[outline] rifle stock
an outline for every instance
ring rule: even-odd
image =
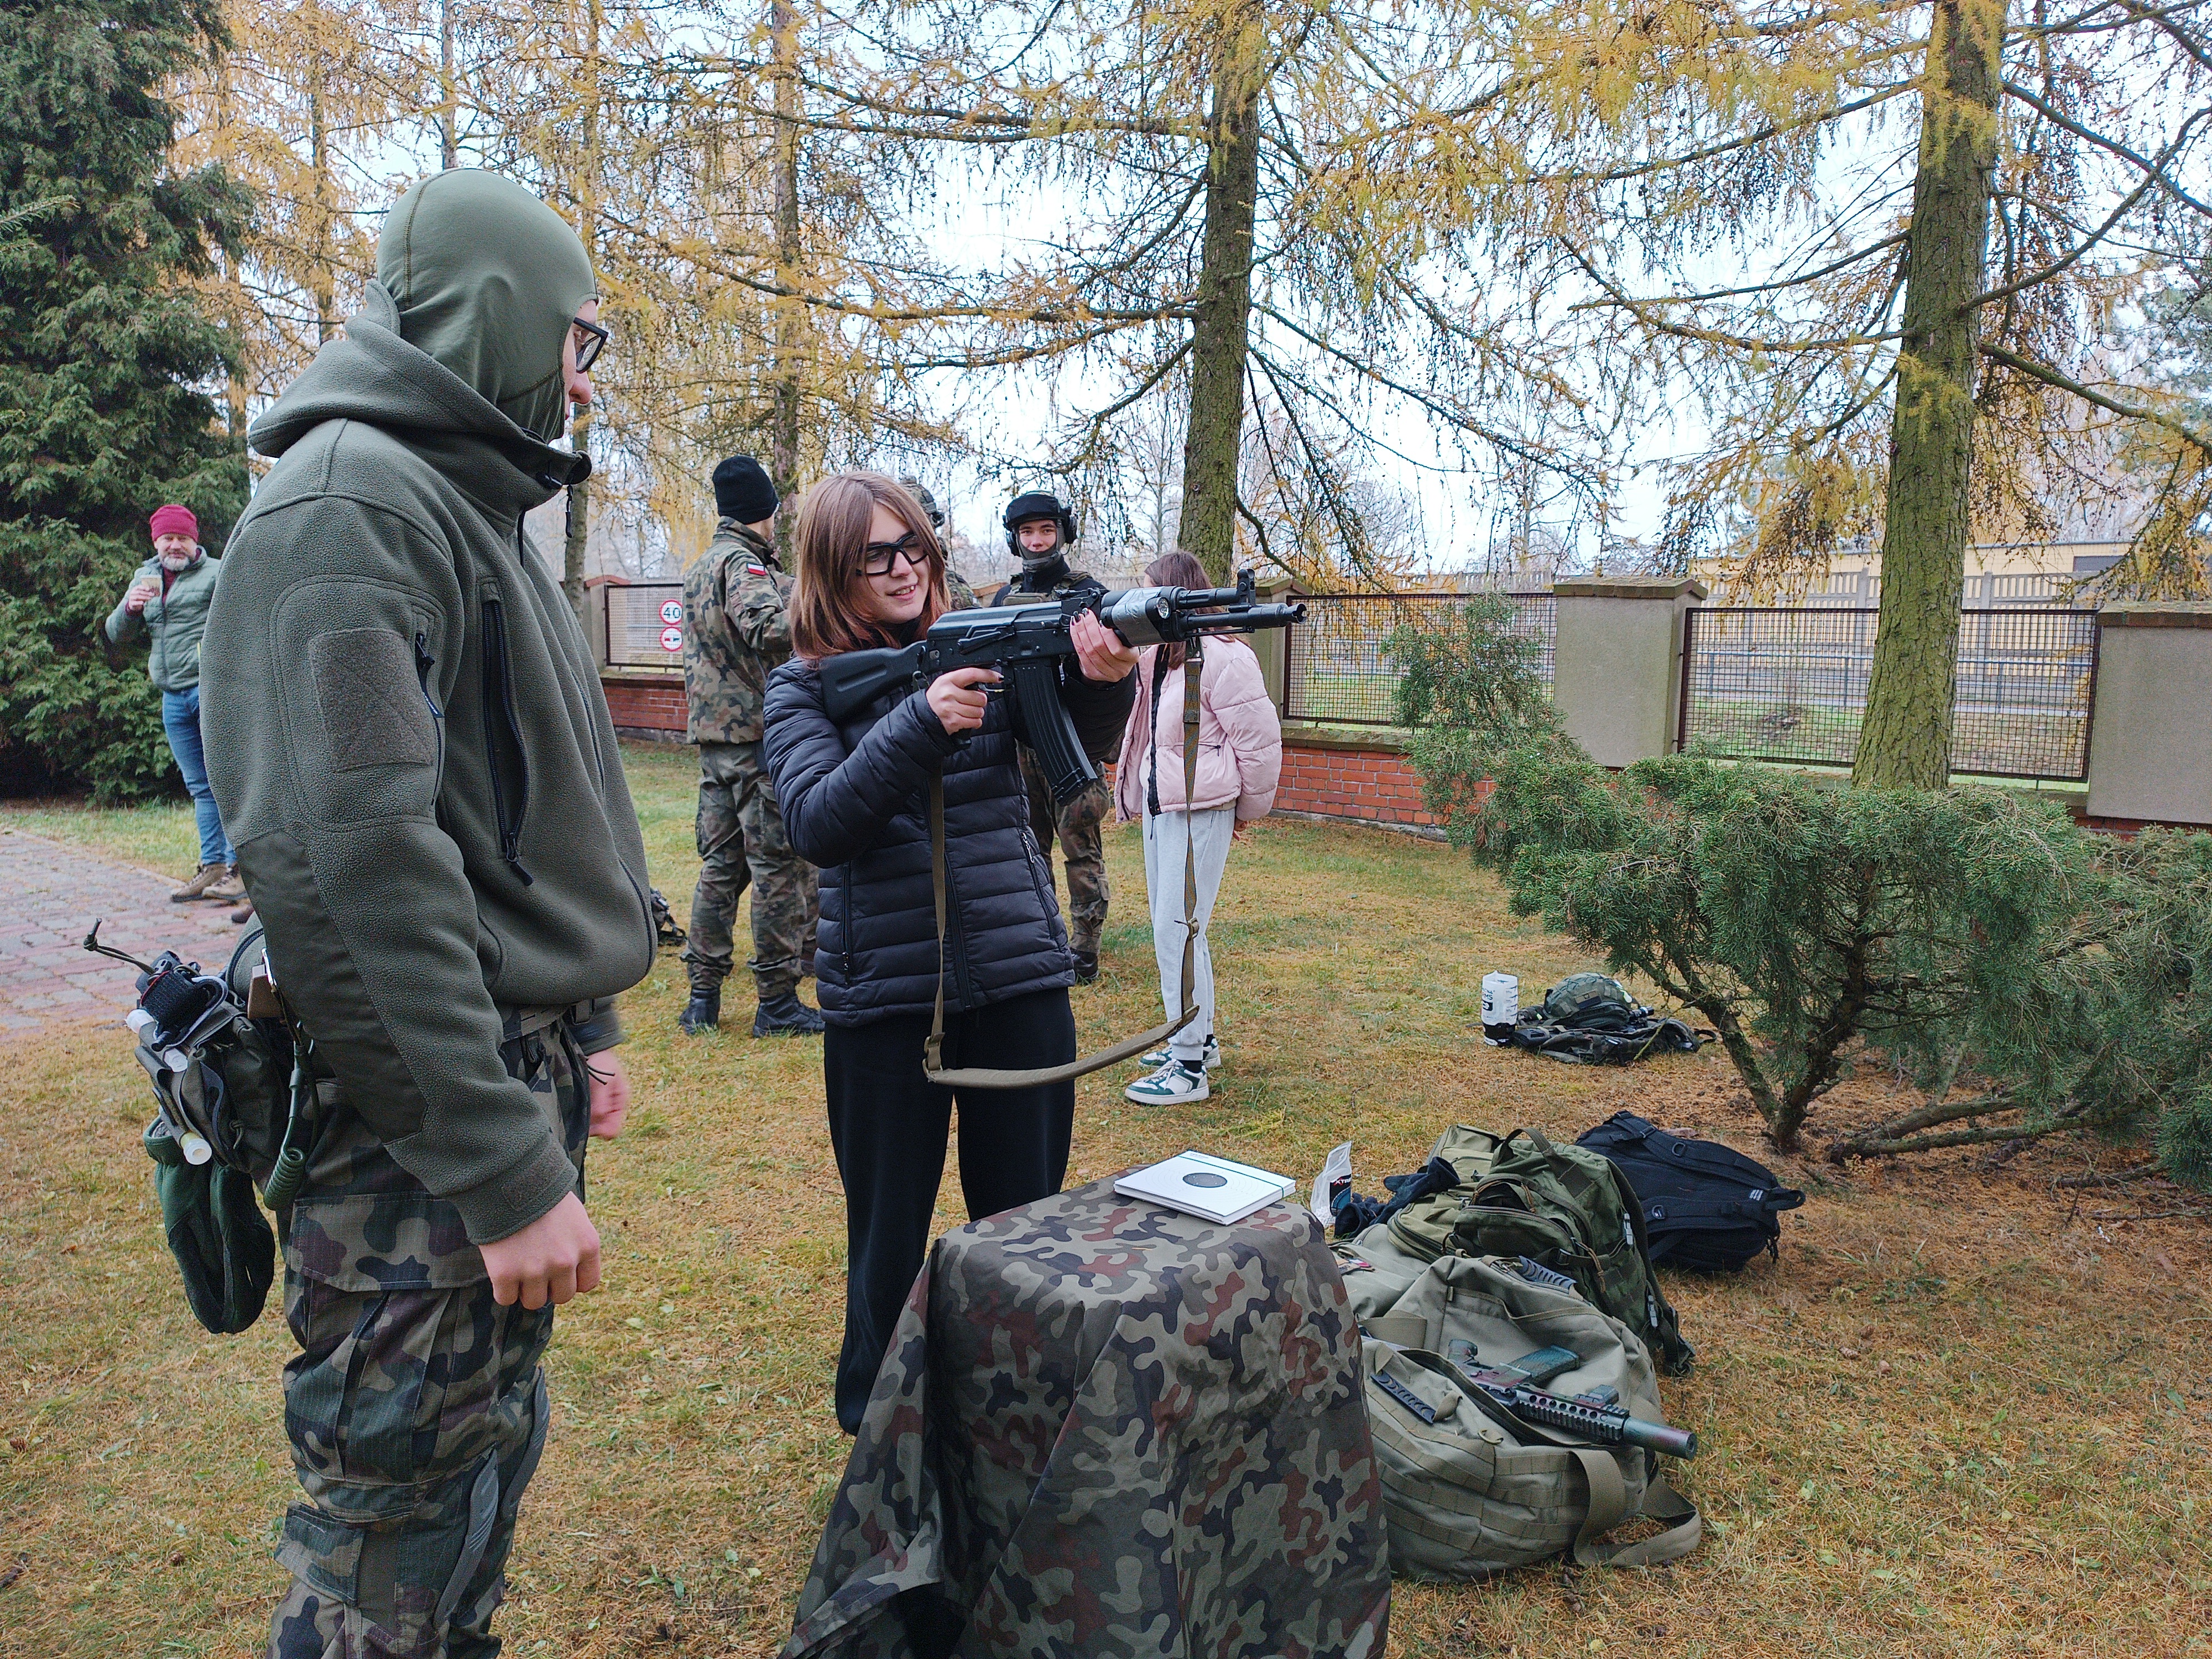
[[[844,653],[821,659],[818,669],[826,708],[833,720],[842,720],[854,712],[870,704],[889,690],[914,681],[922,674],[927,641],[918,641],[904,647],[885,647]]]

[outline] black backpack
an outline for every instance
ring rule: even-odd
[[[1580,1135],[1577,1144],[1601,1152],[1616,1164],[1634,1191],[1642,1207],[1650,1258],[1653,1263],[1702,1272],[1738,1271],[1764,1249],[1778,1258],[1779,1213],[1803,1205],[1804,1193],[1779,1185],[1775,1174],[1751,1158],[1713,1141],[1679,1138],[1625,1110]]]

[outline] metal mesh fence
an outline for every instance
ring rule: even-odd
[[[599,588],[605,621],[605,654],[608,667],[682,667],[683,588],[680,583],[645,583],[621,586],[610,583]]]
[[[1686,613],[1680,730],[1683,745],[1699,742],[1732,757],[1785,763],[1851,764],[1863,719],[1878,613],[1873,609],[1708,608]],[[2086,778],[2088,724],[2095,664],[2095,612],[2043,607],[2036,610],[1976,610],[1961,615],[1951,768],[1960,774],[2069,781]]]
[[[1439,629],[1449,627],[1473,596],[1462,594],[1306,595],[1306,622],[1289,630],[1285,713],[1289,719],[1329,723],[1389,725],[1396,719],[1395,697],[1399,672],[1388,653],[1389,639],[1401,626]],[[1512,634],[1534,644],[1538,672],[1547,686],[1552,678],[1555,605],[1550,593],[1508,593],[1516,611]]]

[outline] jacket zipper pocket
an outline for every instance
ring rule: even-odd
[[[418,629],[413,638],[413,653],[422,695],[433,720],[436,738],[436,769],[434,780],[434,817],[441,830],[446,827],[443,795],[446,744],[443,712],[433,694],[430,679],[436,665],[434,656],[429,652],[426,630]]]
[[[422,695],[433,720],[437,737],[437,775],[441,788],[445,756],[444,714],[432,692],[430,677],[435,667],[435,659],[428,648],[426,631],[417,630],[413,640],[414,659]]]
[[[1060,919],[1063,945],[1068,945],[1065,917],[1060,917],[1050,890],[1049,866],[1029,827],[1025,823],[1022,828],[1024,853],[1033,890],[1039,902],[1041,916],[1051,932],[1055,917]]]
[[[501,601],[487,596],[480,602],[483,641],[483,696],[487,756],[501,858],[526,887],[533,880],[520,861],[520,844],[528,804],[529,781],[523,737],[514,703],[509,647]],[[504,736],[512,756],[515,780],[512,812],[501,763],[501,739]]]
[[[964,1012],[970,1007],[973,986],[967,961],[948,837],[945,883],[945,948],[940,959],[940,974],[950,972],[953,994],[946,999],[949,1008]]]
[[[847,985],[852,983],[853,932],[852,887],[854,878],[854,866],[848,862],[837,867],[838,883],[836,895],[843,914],[839,927],[839,947],[836,955]]]

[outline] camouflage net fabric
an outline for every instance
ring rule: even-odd
[[[1303,1206],[1281,1202],[1228,1228],[1116,1197],[1109,1179],[978,1221],[938,1242],[894,1334],[782,1654],[859,1659],[1019,1655],[1058,1659],[1362,1659],[1384,1651],[1389,1589],[1382,1504],[1361,1384],[1358,1334],[1322,1232]]]

